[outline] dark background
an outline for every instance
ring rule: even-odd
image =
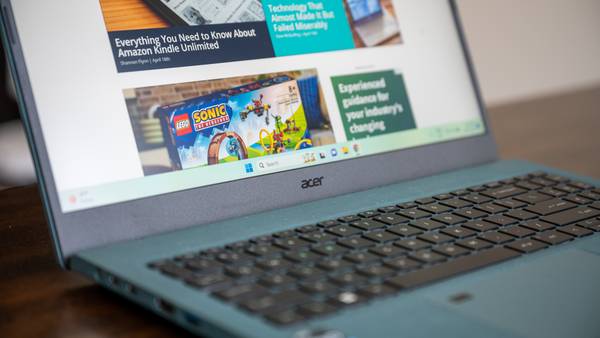
[[[10,96],[8,86],[8,73],[5,55],[4,47],[0,44],[1,53],[0,78],[0,123],[19,118],[18,108],[17,104],[14,99]]]

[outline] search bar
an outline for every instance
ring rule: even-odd
[[[293,155],[281,156],[274,158],[261,160],[257,162],[256,166],[258,170],[263,172],[281,170],[293,167],[303,166],[306,162],[302,156],[303,155],[295,154]]]

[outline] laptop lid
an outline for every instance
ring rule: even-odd
[[[494,160],[495,147],[486,122],[453,2],[430,0],[385,0],[381,3],[392,12],[402,37],[371,48],[360,48],[343,0],[327,1],[239,0],[235,1],[191,0],[163,1],[173,13],[207,18],[200,24],[176,23],[149,1],[81,0],[1,0],[4,40],[7,45],[47,213],[60,262],[79,250],[301,203]]]

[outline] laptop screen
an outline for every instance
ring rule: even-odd
[[[485,134],[485,129],[449,2],[436,0],[390,0],[372,1],[342,0],[97,0],[83,1],[51,0],[21,0],[11,2],[53,174],[63,212],[70,212],[329,163],[352,166],[351,159]],[[394,27],[358,29],[351,22],[382,10],[388,12]]]

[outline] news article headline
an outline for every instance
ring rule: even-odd
[[[154,69],[197,65],[273,57],[274,53],[267,28],[264,22],[251,23],[228,24],[190,27],[178,27],[163,29],[111,32],[109,36],[117,66],[119,72],[139,71]]]

